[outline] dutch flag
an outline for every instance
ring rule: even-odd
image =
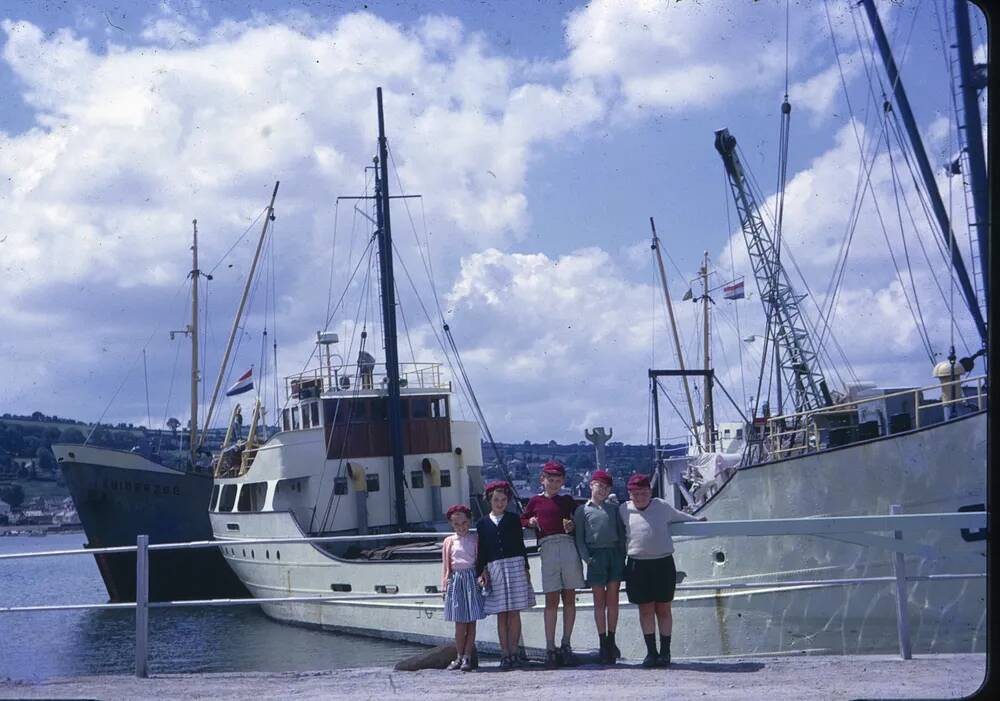
[[[226,391],[226,396],[232,396],[244,393],[252,389],[253,387],[252,366]]]
[[[744,298],[744,282],[742,280],[723,287],[724,299],[733,300]]]

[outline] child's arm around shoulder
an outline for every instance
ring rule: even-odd
[[[677,509],[665,499],[660,501],[662,501],[668,511],[669,516],[668,518],[669,522],[681,522],[708,521],[706,516],[699,517]]]

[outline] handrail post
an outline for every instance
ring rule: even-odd
[[[912,655],[909,624],[907,612],[908,606],[908,598],[904,557],[902,552],[896,551],[893,555],[893,571],[895,578],[896,608],[897,616],[897,627],[901,657],[906,660],[911,659]],[[890,514],[894,515],[902,513],[902,506],[894,503],[890,508]],[[902,540],[902,532],[897,530],[893,532],[896,540]]]
[[[135,676],[139,678],[148,678],[148,595],[149,553],[148,549],[149,535],[137,535],[136,564],[136,599],[135,618],[136,628],[135,651]]]

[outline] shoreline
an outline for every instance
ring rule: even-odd
[[[38,535],[83,533],[83,529],[82,525],[65,526],[58,526],[51,524],[27,524],[23,525],[17,524],[9,525],[0,525],[0,537],[12,537]]]
[[[142,680],[130,675],[104,675],[31,682],[0,681],[0,699],[80,698],[125,699],[180,698],[243,701],[249,695],[264,698],[328,699],[332,698],[371,699],[450,699],[487,693],[490,698],[529,698],[551,693],[558,696],[605,701],[611,695],[618,698],[641,697],[705,698],[714,701],[777,701],[781,699],[904,698],[961,698],[975,693],[985,681],[986,653],[918,655],[907,661],[896,655],[765,657],[679,660],[666,669],[643,669],[633,662],[606,667],[590,664],[548,671],[537,664],[526,670],[501,672],[495,664],[486,664],[474,673],[427,670],[405,673],[381,666],[305,672],[194,673],[156,674]]]

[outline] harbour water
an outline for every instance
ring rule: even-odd
[[[276,623],[252,606],[208,607],[150,610],[150,672],[270,672],[323,670],[354,667],[388,666],[422,648],[413,645],[324,632]],[[132,610],[93,611],[79,611],[0,614],[0,680],[35,681],[72,676],[107,674],[130,674],[134,668],[135,623]],[[56,604],[104,603],[108,597],[92,556],[64,556],[0,562],[0,606]],[[0,554],[78,548],[86,541],[83,532],[36,537],[18,536],[0,538]]]

